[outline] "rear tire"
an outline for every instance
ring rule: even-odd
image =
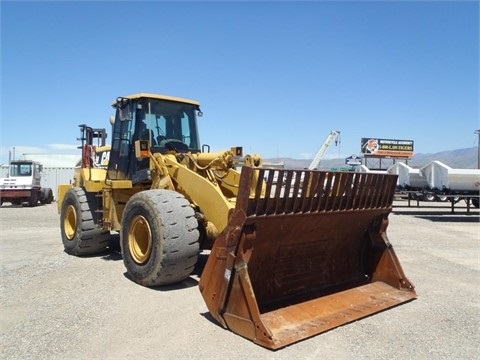
[[[436,196],[434,194],[430,193],[426,193],[424,196],[424,201],[426,201],[430,202],[435,201]]]
[[[158,189],[139,192],[131,197],[127,204],[123,213],[120,235],[120,240],[124,264],[132,280],[141,285],[149,287],[177,283],[187,278],[193,271],[199,255],[199,238],[198,223],[193,209],[183,195],[171,190]]]
[[[480,198],[472,198],[471,201],[472,205],[476,208],[479,208],[480,204]]]
[[[43,188],[41,189],[42,193],[42,197],[41,202],[43,204],[51,204],[53,200],[53,193],[51,189],[49,188]]]
[[[94,211],[95,198],[94,194],[85,192],[83,188],[76,187],[68,190],[66,194],[62,205],[61,212],[60,223],[62,240],[64,245],[65,252],[71,255],[79,256],[84,255],[93,255],[105,251],[109,244],[110,232],[102,229],[98,224],[98,218]]]

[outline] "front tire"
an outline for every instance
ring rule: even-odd
[[[110,232],[104,230],[98,225],[98,221],[94,205],[96,200],[94,194],[85,192],[83,188],[76,187],[68,190],[63,201],[60,220],[61,234],[65,250],[68,254],[77,256],[98,254],[106,250],[109,244]]]
[[[187,278],[193,271],[198,258],[199,250],[199,238],[198,223],[193,209],[183,195],[171,190],[158,189],[139,192],[131,197],[124,209],[120,234],[122,254],[125,267],[132,280],[141,285],[149,287],[177,283]]]
[[[35,207],[38,203],[39,198],[39,194],[36,190],[32,190],[28,203],[29,206],[31,207]]]

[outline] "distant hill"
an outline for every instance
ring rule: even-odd
[[[408,165],[414,168],[419,168],[424,166],[433,161],[439,161],[455,169],[478,169],[478,147],[472,147],[470,148],[460,149],[440,152],[432,154],[417,154],[407,161]],[[274,164],[283,163],[286,169],[303,169],[308,167],[312,160],[308,159],[277,158],[273,159],[264,159],[265,164],[266,163]],[[344,159],[330,159],[328,160],[323,160],[320,164],[320,169],[344,168],[347,167]],[[383,168],[385,169],[393,163],[393,159],[382,159],[382,163],[380,165],[379,160],[373,160],[369,159],[367,165],[371,168]]]

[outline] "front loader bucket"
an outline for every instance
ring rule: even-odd
[[[276,349],[414,299],[416,295],[414,287],[405,276],[386,234],[397,179],[397,175],[386,174],[295,170],[255,169],[243,166],[235,211],[227,226],[216,240],[201,277],[199,287],[210,312],[224,327],[269,349]]]

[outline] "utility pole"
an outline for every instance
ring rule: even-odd
[[[475,132],[478,136],[477,149],[478,147],[477,164],[477,168],[480,169],[480,129],[477,129]]]

